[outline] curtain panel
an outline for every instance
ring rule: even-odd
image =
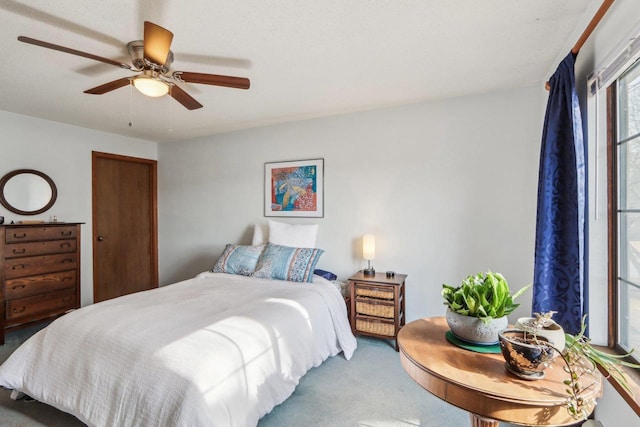
[[[586,285],[585,256],[585,185],[585,153],[580,108],[575,88],[575,77],[574,73],[575,55],[571,52],[560,64],[549,81],[550,87],[543,132],[540,160],[537,209],[532,312],[557,311],[553,318],[568,332],[574,334],[579,332],[583,315],[587,309],[588,297]]]

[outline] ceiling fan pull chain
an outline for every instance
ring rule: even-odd
[[[169,95],[168,99],[169,107],[169,132],[171,133],[173,130],[173,119],[172,106],[173,108],[172,99],[172,93],[173,85],[169,85]]]
[[[130,85],[129,83],[130,91],[130,114],[129,127],[132,127],[133,119],[133,83],[130,79]]]

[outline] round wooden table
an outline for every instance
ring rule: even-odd
[[[567,398],[563,382],[568,376],[563,370],[563,362],[558,356],[545,371],[545,378],[533,381],[523,380],[506,371],[504,357],[500,354],[479,353],[461,348],[451,343],[444,336],[449,329],[444,316],[417,320],[405,325],[400,331],[398,337],[401,364],[411,378],[432,394],[447,402],[470,412],[472,427],[499,427],[498,420],[516,424],[542,426],[553,425],[562,426],[578,422],[569,415],[564,404]],[[597,371],[591,379],[584,378],[582,382],[594,381],[595,385],[590,391],[590,396],[601,395],[602,377]]]

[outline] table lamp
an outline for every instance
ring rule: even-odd
[[[366,276],[371,276],[375,275],[375,270],[371,265],[371,261],[375,259],[375,236],[370,234],[365,234],[362,239],[363,245],[363,259],[368,260],[368,268],[363,270],[363,274]]]

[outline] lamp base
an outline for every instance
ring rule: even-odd
[[[362,270],[364,271],[363,272],[363,275],[366,276],[373,276],[375,275],[375,271],[373,267]]]

